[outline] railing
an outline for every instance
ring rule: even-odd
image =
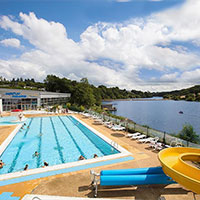
[[[33,199],[31,200],[37,200],[35,199],[40,200],[42,200],[38,197],[33,197]]]
[[[163,142],[170,145],[171,144],[175,143],[182,144],[182,146],[192,147],[196,148],[200,148],[200,144],[196,144],[173,136],[165,132],[159,131],[152,128],[146,127],[135,123],[130,121],[131,120],[125,120],[123,121],[106,115],[97,113],[93,111],[88,111],[90,114],[95,115],[101,118],[106,121],[110,121],[114,123],[120,124],[128,129],[133,129],[134,131],[142,133],[148,136],[155,137],[159,137],[159,141]]]

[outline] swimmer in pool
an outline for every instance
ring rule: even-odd
[[[39,154],[36,150],[35,153],[34,152],[33,157],[38,157],[39,155]]]
[[[79,160],[84,160],[85,159],[84,156],[81,155],[78,159]]]
[[[99,156],[96,154],[94,154],[93,158],[97,158]]]
[[[26,164],[24,168],[24,170],[25,172],[28,168],[28,164]]]
[[[0,168],[4,168],[2,167],[6,164],[1,160],[0,161]]]
[[[49,165],[45,160],[44,162],[44,167],[50,166]]]

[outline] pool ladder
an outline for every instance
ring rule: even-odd
[[[113,141],[112,140],[110,144],[112,144],[110,145],[116,148],[118,148],[118,143],[117,143]]]

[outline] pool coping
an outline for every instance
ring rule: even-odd
[[[24,200],[33,200],[35,198],[36,200],[40,200],[38,199],[43,200],[87,200],[89,199],[85,197],[72,197],[62,196],[46,195],[29,194],[28,194],[26,195],[21,199]],[[109,198],[89,198],[91,200],[114,200],[110,198]],[[121,199],[114,199],[116,200],[123,200]]]
[[[55,176],[56,175],[69,173],[87,169],[94,168],[102,166],[114,164],[123,162],[130,161],[134,160],[135,159],[131,156],[127,156],[129,157],[123,157],[110,160],[106,160],[99,162],[87,163],[85,164],[82,162],[80,160],[80,165],[70,167],[57,170],[56,169],[49,171],[32,174],[26,175],[22,172],[21,171],[21,176],[0,181],[0,187],[3,186],[18,183],[32,180],[39,179],[51,176]],[[82,163],[82,166],[81,164]]]
[[[119,159],[122,157],[124,157],[132,155],[131,153],[122,147],[112,140],[108,138],[101,133],[96,130],[79,119],[77,117],[73,116],[74,118],[85,126],[109,144],[119,151],[121,152],[116,154],[101,157],[78,161],[62,164],[51,166],[46,167],[44,168],[40,168],[30,169],[26,171],[22,171],[4,174],[0,175],[0,181],[4,181],[4,180],[17,178],[27,176],[39,174],[47,172],[51,172],[55,171],[62,170],[69,168],[77,167],[85,165],[88,165],[100,162],[107,161],[114,159]],[[19,130],[23,124],[19,124],[14,130],[7,138],[2,144],[0,147],[0,155],[1,155],[10,143]]]
[[[17,126],[9,135],[0,146],[0,157],[10,143],[15,136],[22,126],[22,122],[21,124],[17,124],[19,125],[16,124],[14,124],[12,125],[18,125]]]

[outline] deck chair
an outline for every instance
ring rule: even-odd
[[[131,139],[137,140],[135,139],[141,139],[146,137],[146,135],[140,135],[136,136],[132,136]]]
[[[129,133],[125,136],[128,137],[129,137],[141,135],[141,133],[137,132],[135,133]]]
[[[139,139],[138,142],[141,143],[146,143],[150,142],[154,140],[154,138],[150,137],[149,138]]]

